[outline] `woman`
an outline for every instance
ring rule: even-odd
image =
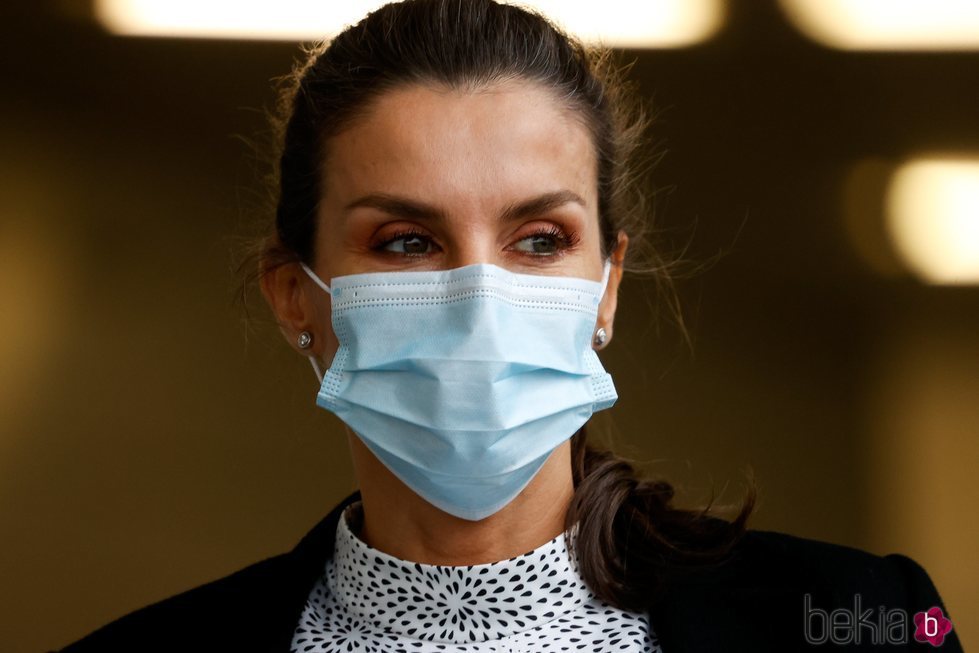
[[[883,556],[772,532],[746,531],[753,489],[733,522],[672,507],[670,484],[639,479],[627,461],[587,446],[585,425],[593,413],[613,406],[617,391],[595,353],[610,344],[623,268],[662,270],[662,262],[642,244],[643,220],[629,165],[643,125],[606,55],[591,54],[539,16],[488,0],[413,0],[383,7],[311,54],[287,91],[276,225],[261,254],[260,284],[285,337],[300,355],[308,357],[320,383],[317,404],[344,421],[360,490],[342,501],[293,551],[130,614],[64,650],[176,649],[288,651],[643,651],[794,650],[822,642],[862,647],[915,645],[916,630],[950,650],[962,650],[935,589],[922,567],[902,555]]]

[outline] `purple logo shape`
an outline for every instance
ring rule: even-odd
[[[952,630],[952,622],[945,617],[940,607],[934,606],[925,611],[916,613],[913,618],[915,626],[914,639],[919,642],[927,642],[935,647],[941,646],[947,633]]]

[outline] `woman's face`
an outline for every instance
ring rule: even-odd
[[[563,275],[602,280],[602,263],[597,202],[597,164],[589,133],[573,114],[537,84],[513,81],[471,90],[452,90],[415,84],[380,95],[349,127],[329,141],[323,173],[314,270],[324,280],[348,274],[377,271],[450,269],[475,263],[492,263],[514,272],[544,275]],[[329,302],[322,290],[309,283],[303,289],[304,296],[315,299],[315,328],[322,350],[315,352],[328,362],[337,345],[329,320]],[[609,331],[620,270],[613,266],[599,324],[606,313]],[[624,254],[625,243],[620,241],[614,260]]]

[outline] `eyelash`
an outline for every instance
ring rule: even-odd
[[[537,258],[543,258],[559,256],[577,245],[580,239],[575,232],[566,233],[555,225],[549,225],[524,236],[518,242],[538,236],[546,236],[554,238],[557,243],[557,251],[550,254],[538,254],[526,253],[530,256]],[[418,257],[425,256],[425,254],[404,254],[397,252],[386,252],[385,248],[393,242],[414,237],[418,237],[431,242],[431,238],[420,231],[412,229],[405,229],[397,232],[390,237],[372,247],[372,249],[381,253],[405,257]]]

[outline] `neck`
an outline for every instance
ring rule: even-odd
[[[433,506],[412,491],[386,468],[348,428],[348,438],[360,488],[364,519],[357,536],[368,545],[400,559],[424,564],[461,566],[490,563],[511,558],[532,550],[553,539],[564,530],[564,520],[574,491],[572,479],[569,440],[558,446],[541,469],[519,495],[500,511],[478,522],[460,519]]]

